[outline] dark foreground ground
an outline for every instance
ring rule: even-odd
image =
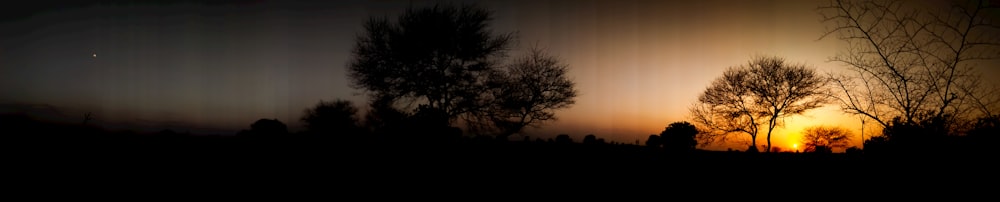
[[[209,191],[241,187],[250,187],[243,191],[281,189],[306,190],[316,189],[348,194],[415,189],[438,191],[433,193],[451,193],[458,190],[495,190],[503,192],[552,192],[560,187],[582,187],[598,190],[653,186],[660,190],[724,190],[809,189],[825,190],[849,187],[865,190],[901,186],[936,187],[960,187],[978,184],[994,185],[1000,172],[995,154],[982,152],[953,152],[939,151],[888,155],[862,154],[753,153],[708,151],[671,152],[635,145],[495,141],[465,138],[428,140],[420,138],[349,138],[326,136],[247,137],[144,134],[109,132],[84,128],[49,128],[44,125],[27,126],[7,123],[2,127],[18,129],[6,132],[2,138],[4,182],[15,190],[49,190],[98,189],[116,192],[122,190],[169,190],[182,195],[194,190]],[[570,193],[585,194],[593,191],[576,190]]]
[[[839,154],[798,154],[794,153],[756,154],[737,152],[696,151],[687,153],[674,153],[633,145],[602,145],[459,141],[447,143],[379,142],[339,142],[323,138],[281,139],[251,139],[207,137],[129,137],[79,138],[59,137],[5,142],[4,172],[9,191],[28,193],[35,196],[62,196],[82,190],[88,196],[123,197],[122,193],[143,193],[140,198],[126,197],[120,199],[196,198],[205,195],[246,198],[283,193],[278,198],[308,196],[307,200],[383,199],[471,199],[455,193],[476,193],[473,197],[519,197],[539,194],[582,197],[592,194],[627,194],[651,188],[656,193],[687,194],[703,197],[737,197],[726,193],[743,192],[764,192],[768,190],[807,190],[799,193],[824,193],[849,189],[868,190],[890,189],[897,190],[902,186],[934,190],[928,193],[964,193],[966,187],[989,190],[997,178],[996,158],[967,155],[929,156],[897,158]]]

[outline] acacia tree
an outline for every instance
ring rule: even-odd
[[[706,131],[699,136],[705,142],[716,142],[720,140],[726,140],[728,136],[735,134],[745,134],[750,136],[752,149],[756,149],[756,140],[762,126],[767,126],[766,141],[767,139],[766,151],[770,151],[772,130],[782,124],[783,119],[790,116],[800,114],[823,105],[826,101],[827,92],[825,92],[826,79],[816,74],[814,70],[799,64],[786,64],[783,58],[772,56],[760,56],[754,58],[746,65],[728,68],[721,77],[716,79],[699,97],[698,101],[690,110],[695,123],[701,124]]]
[[[979,0],[953,1],[948,5],[935,5],[948,2],[919,2],[888,0],[831,0],[829,4],[818,8],[828,29],[820,39],[835,35],[841,40],[847,43],[849,48],[830,59],[845,64],[848,70],[841,74],[831,74],[837,89],[840,106],[844,112],[859,115],[875,121],[884,127],[890,127],[894,118],[900,118],[904,124],[914,125],[919,122],[932,119],[944,120],[953,132],[971,123],[978,117],[988,117],[996,113],[1000,99],[996,87],[983,82],[975,68],[976,61],[1000,58],[1000,17],[997,3]]]
[[[557,58],[546,54],[539,48],[533,48],[524,56],[516,60],[505,68],[490,77],[490,94],[492,99],[482,113],[499,132],[498,137],[503,138],[521,131],[526,126],[538,127],[543,122],[556,119],[555,110],[566,108],[574,104],[577,93],[574,82],[567,77],[568,65],[561,63]]]
[[[353,56],[347,67],[353,87],[366,90],[374,100],[382,100],[392,106],[399,104],[412,107],[413,104],[424,105],[429,109],[439,110],[446,113],[450,122],[460,115],[481,107],[486,93],[485,78],[498,67],[497,61],[505,56],[514,36],[510,33],[494,34],[488,25],[492,20],[492,14],[488,10],[470,5],[455,6],[449,5],[436,5],[430,8],[408,9],[393,22],[386,17],[373,17],[364,24],[364,33],[359,36],[353,50]]]
[[[833,148],[845,148],[849,145],[852,134],[846,129],[839,127],[826,127],[818,126],[816,127],[805,128],[803,135],[802,140],[805,147],[803,152],[808,152],[831,153]]]
[[[353,88],[366,90],[377,105],[378,112],[402,112],[390,108],[399,105],[414,110],[413,114],[432,113],[435,118],[445,117],[447,126],[461,119],[472,129],[497,132],[498,136],[504,137],[519,132],[526,126],[537,126],[542,122],[555,119],[554,110],[570,107],[576,95],[573,82],[566,77],[568,66],[539,49],[532,49],[529,54],[506,66],[502,65],[514,38],[511,33],[495,34],[488,28],[493,16],[490,11],[471,5],[454,6],[450,5],[438,5],[428,8],[407,10],[394,21],[384,18],[373,18],[363,25],[365,32],[358,37],[348,69]],[[379,115],[371,118],[391,118],[393,113]]]

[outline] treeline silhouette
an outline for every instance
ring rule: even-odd
[[[788,98],[780,88],[804,89],[796,86],[764,86],[752,83],[788,84],[787,80],[773,83],[775,77],[808,82],[804,92],[791,95],[820,95],[814,71],[799,68],[781,69],[781,59],[762,59],[759,65],[745,71],[734,69],[719,80],[700,98],[706,105],[693,112],[702,114],[699,127],[685,121],[669,123],[660,134],[649,135],[642,145],[607,141],[595,134],[588,134],[578,141],[568,134],[559,134],[549,138],[521,136],[523,129],[556,119],[555,111],[572,106],[577,93],[574,83],[566,77],[567,66],[538,48],[506,65],[502,63],[514,39],[512,34],[493,35],[489,30],[490,11],[472,6],[436,6],[432,8],[409,9],[394,22],[386,17],[370,19],[356,42],[348,68],[352,86],[369,94],[369,111],[362,116],[352,102],[342,100],[322,101],[306,109],[299,120],[258,119],[236,134],[218,135],[193,134],[168,130],[152,133],[107,130],[90,122],[92,116],[88,113],[80,124],[50,122],[21,114],[0,114],[0,124],[5,132],[3,142],[19,163],[57,172],[61,168],[80,169],[95,165],[108,170],[107,165],[123,166],[115,169],[171,171],[209,169],[250,174],[240,176],[253,177],[261,173],[295,174],[304,171],[317,171],[338,176],[375,173],[379,176],[424,176],[430,173],[459,173],[477,176],[505,172],[531,170],[559,175],[568,170],[612,172],[596,168],[613,168],[620,173],[632,173],[641,168],[640,176],[678,177],[690,174],[744,173],[799,171],[806,172],[822,171],[825,178],[838,179],[857,167],[888,173],[902,173],[900,167],[879,167],[901,162],[958,167],[990,162],[994,156],[1000,117],[994,116],[979,119],[967,134],[956,134],[946,112],[919,122],[916,117],[898,118],[886,124],[883,134],[864,141],[863,147],[846,148],[846,153],[833,153],[831,149],[845,147],[845,139],[834,132],[812,136],[807,152],[783,151],[770,145],[770,134],[783,118],[820,106],[820,101],[808,101],[805,106],[782,108],[796,100],[776,101],[768,97]],[[696,148],[703,143],[704,124],[726,133],[744,132],[755,139],[746,151],[709,151]],[[744,103],[760,109],[750,111],[743,107],[732,107],[730,111],[718,111],[736,102],[743,102],[748,94],[772,103],[770,107],[757,106],[765,101]],[[767,134],[767,144],[761,153],[755,141],[758,132]],[[286,121],[300,121],[306,128],[302,131],[289,131]]]

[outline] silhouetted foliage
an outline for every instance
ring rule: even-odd
[[[368,130],[369,130],[376,135],[383,137],[393,134],[398,134],[404,132],[407,120],[410,114],[397,109],[391,106],[391,99],[380,98],[370,101],[370,108],[365,117],[365,124]]]
[[[557,135],[555,139],[555,143],[560,144],[572,144],[573,142],[572,138],[567,134],[559,134],[561,135]]]
[[[661,138],[659,135],[651,134],[651,136],[650,134],[645,142],[645,146],[650,147],[659,148],[662,144]]]
[[[359,36],[353,50],[353,56],[348,65],[348,71],[353,87],[363,89],[371,93],[373,98],[390,100],[382,101],[391,106],[400,101],[411,103],[422,103],[429,108],[440,109],[450,120],[462,114],[482,108],[482,101],[487,94],[485,80],[497,67],[497,59],[504,57],[513,38],[512,34],[493,34],[488,25],[492,20],[492,14],[489,10],[470,5],[457,6],[447,5],[437,5],[429,8],[409,8],[394,21],[384,17],[374,17],[364,23],[364,33]]]
[[[696,138],[698,131],[695,126],[687,122],[675,122],[668,125],[660,135],[659,134],[661,143],[666,150],[671,151],[690,151],[694,150],[698,143]]]
[[[375,112],[381,117],[393,117],[390,111],[400,104],[404,112],[414,105],[439,110],[445,114],[449,125],[461,118],[470,130],[480,133],[495,133],[502,139],[519,132],[526,126],[537,126],[542,122],[555,119],[554,110],[568,107],[574,103],[573,99],[576,95],[573,82],[566,78],[567,65],[535,48],[527,55],[506,66],[501,65],[514,39],[511,33],[495,34],[489,28],[492,18],[492,11],[472,5],[456,6],[445,4],[426,8],[412,8],[407,10],[394,21],[381,17],[372,18],[364,24],[364,33],[359,36],[353,51],[353,57],[348,66],[352,87],[367,91],[373,100],[377,100],[380,111]]]
[[[975,66],[980,60],[1000,59],[1000,25],[995,14],[1000,8],[987,1],[933,1],[926,4],[911,4],[907,1],[887,0],[834,0],[819,9],[829,27],[821,38],[836,35],[849,46],[831,59],[845,64],[848,70],[841,74],[831,75],[836,84],[840,106],[844,112],[861,115],[877,122],[884,127],[909,127],[923,124],[918,122],[937,118],[945,123],[944,127],[953,132],[961,132],[974,122],[974,117],[990,116],[1000,105],[1000,88],[985,84]]]
[[[848,148],[844,151],[849,155],[854,156],[857,156],[863,154],[863,150],[862,149],[855,146],[853,146]]]
[[[277,137],[289,134],[288,133],[288,130],[286,125],[276,119],[259,119],[250,125],[250,131],[243,130],[237,135],[248,137]]]
[[[939,152],[954,149],[949,133],[947,118],[933,118],[916,122],[909,122],[900,117],[892,119],[889,123],[889,126],[884,128],[881,136],[874,137],[865,142],[865,146],[866,154],[902,154],[925,153],[930,152],[931,148]]]
[[[968,139],[967,141],[972,142],[971,146],[977,149],[986,150],[989,148],[994,148],[993,144],[994,145],[1000,143],[1000,115],[994,115],[992,116],[979,118],[973,128],[967,135]]]
[[[583,144],[589,144],[587,145],[593,144],[597,144],[597,140],[596,136],[592,134],[589,134],[585,136],[583,140]]]
[[[746,134],[750,136],[751,142],[750,147],[756,149],[756,141],[760,126],[767,124],[767,147],[771,146],[771,135],[774,128],[780,125],[785,117],[796,115],[821,106],[826,102],[826,93],[824,89],[826,79],[816,74],[814,70],[803,65],[786,63],[783,58],[770,56],[754,57],[747,65],[727,68],[722,77],[716,79],[704,92],[698,99],[697,103],[690,110],[695,122],[704,126],[707,131],[698,136],[707,143],[724,140],[731,134]]]
[[[802,140],[804,145],[803,152],[826,153],[832,153],[832,148],[845,148],[849,146],[852,134],[846,129],[839,127],[829,127],[817,126],[804,129]]]
[[[407,132],[410,134],[418,134],[420,135],[405,138],[410,139],[415,139],[433,142],[441,142],[458,139],[462,134],[460,129],[450,126],[448,114],[443,110],[436,108],[432,108],[423,104],[414,115],[409,117],[407,123]]]
[[[321,101],[311,108],[306,109],[303,115],[300,119],[309,134],[318,135],[357,135],[362,132],[361,128],[358,123],[357,113],[358,109],[349,101],[345,100],[336,100],[332,102]]]
[[[566,108],[575,103],[574,99],[577,94],[574,83],[566,77],[568,66],[552,56],[547,55],[540,49],[534,48],[525,56],[518,59],[501,71],[495,72],[488,83],[491,87],[490,95],[491,103],[485,111],[475,111],[481,115],[487,117],[493,126],[500,130],[499,136],[506,136],[520,132],[526,126],[536,126],[543,122],[556,119],[554,111],[559,109]]]

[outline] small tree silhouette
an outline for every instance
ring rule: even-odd
[[[330,102],[321,101],[312,108],[306,109],[304,114],[301,119],[305,126],[308,134],[321,134],[326,135],[338,133],[344,135],[356,135],[362,131],[358,124],[358,120],[356,114],[358,110],[350,101],[340,99]]]
[[[274,137],[286,135],[288,134],[287,126],[283,123],[275,119],[259,119],[250,125],[250,131],[241,131],[238,135],[242,136],[251,137]]]
[[[803,138],[804,152],[825,153],[832,153],[832,148],[846,148],[849,144],[852,134],[845,129],[838,127],[812,127],[805,129]]]
[[[698,134],[697,128],[693,125],[687,122],[675,122],[668,125],[660,135],[660,139],[665,149],[672,151],[690,151],[694,150],[698,143],[696,137]]]
[[[571,137],[567,134],[559,134],[555,139],[555,143],[560,144],[569,144],[573,143],[573,141]]]

